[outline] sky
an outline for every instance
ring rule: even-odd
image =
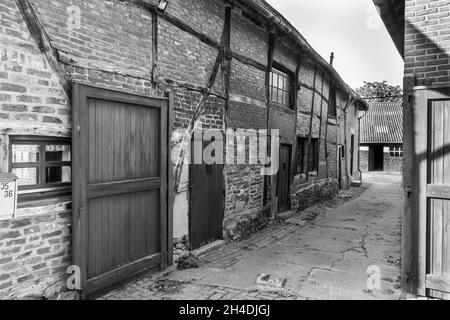
[[[389,84],[402,86],[403,70],[403,61],[378,14],[372,0],[266,0],[296,27],[309,43],[325,60],[329,62],[330,52],[335,52],[334,66],[346,83],[355,88],[363,85],[364,81],[372,82],[386,80]]]

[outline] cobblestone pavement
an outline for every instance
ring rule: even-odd
[[[280,299],[293,300],[316,299],[398,299],[402,298],[399,286],[400,277],[401,233],[401,191],[400,178],[385,175],[362,187],[340,192],[339,196],[335,199],[307,209],[300,213],[291,212],[283,214],[281,218],[262,231],[240,242],[228,244],[199,258],[200,268],[179,271],[173,270],[161,275],[146,275],[100,297],[99,299],[132,300],[166,299],[219,300],[267,300]],[[288,279],[282,290],[270,291],[256,284],[257,276],[262,273],[267,273]],[[381,288],[370,290],[367,286],[368,266],[380,271]]]

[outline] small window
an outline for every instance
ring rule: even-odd
[[[305,161],[306,154],[307,138],[302,137],[298,137],[297,139],[296,160],[296,174],[304,174],[306,170]]]
[[[318,172],[319,154],[319,140],[317,139],[312,139],[310,144],[309,145],[309,156],[308,171],[311,172]]]
[[[330,94],[328,108],[328,115],[332,117],[336,118],[337,114],[336,105],[336,91],[334,88],[330,88]]]
[[[18,181],[19,191],[23,191],[32,190],[38,192],[42,189],[46,189],[58,187],[70,187],[71,179],[71,148],[69,139],[57,138],[42,138],[14,136],[10,140],[10,166],[11,170],[19,179]]]
[[[403,155],[403,151],[401,146],[391,146],[390,149],[390,156],[393,157],[402,157]]]
[[[291,83],[289,75],[285,73],[275,69],[274,68],[270,75],[270,98],[271,102],[273,102],[287,106],[290,106],[291,102],[290,96],[291,88]]]

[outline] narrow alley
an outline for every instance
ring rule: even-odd
[[[358,188],[354,187],[347,191],[341,191],[337,199],[309,208],[300,213],[286,214],[283,219],[257,234],[243,241],[226,245],[219,249],[208,253],[199,259],[199,267],[194,269],[170,271],[163,274],[144,277],[127,284],[99,298],[106,299],[297,299],[401,299],[400,281],[401,231],[401,175],[367,174],[364,185]],[[268,274],[275,279],[282,279],[279,288],[257,284],[259,274]],[[373,288],[368,286],[368,277],[379,271],[380,287],[376,287],[376,277]]]

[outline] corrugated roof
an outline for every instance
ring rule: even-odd
[[[366,116],[363,117],[361,121],[361,143],[403,143],[403,111],[402,102],[375,102],[373,103],[369,103],[369,110]]]

